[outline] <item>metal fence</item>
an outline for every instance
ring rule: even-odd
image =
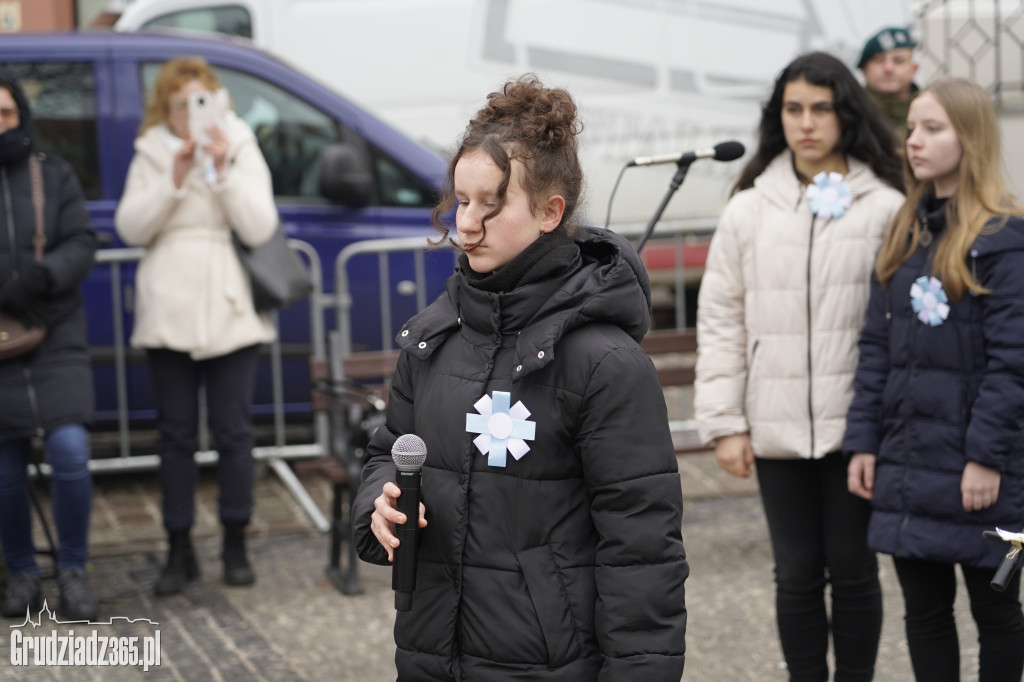
[[[113,342],[113,362],[116,387],[118,456],[90,459],[89,467],[95,473],[157,470],[160,457],[154,453],[133,454],[131,446],[131,407],[129,403],[127,377],[129,358],[124,321],[125,302],[123,294],[125,283],[124,265],[137,263],[146,252],[140,248],[101,249],[97,254],[97,267],[109,267]],[[273,402],[273,445],[254,447],[253,454],[256,459],[268,465],[288,489],[318,529],[325,532],[331,526],[286,462],[290,459],[325,456],[329,451],[328,415],[314,412],[311,442],[288,444],[287,440],[283,393],[282,349],[279,337],[269,348],[271,383]],[[318,255],[310,244],[297,240],[289,240],[290,247],[304,257],[314,282],[314,288],[309,301],[311,352],[315,357],[324,357],[326,353],[324,313],[326,298],[322,289],[322,269]],[[204,417],[200,429],[200,449],[195,459],[202,466],[216,461],[217,453],[209,447],[209,436]],[[277,313],[271,313],[273,324],[278,328]],[[205,396],[200,392],[200,406],[205,409]]]
[[[341,251],[334,264],[336,291],[333,295],[323,291],[323,272],[316,251],[306,241],[290,240],[290,246],[305,258],[315,286],[309,300],[309,330],[311,362],[328,364],[328,338],[332,338],[330,358],[332,381],[345,378],[338,369],[355,350],[353,329],[358,325],[364,339],[370,330],[352,315],[357,300],[350,271],[359,258],[376,261],[377,287],[367,298],[379,302],[377,329],[372,330],[370,347],[392,349],[396,322],[408,309],[411,315],[427,306],[438,293],[444,275],[452,271],[456,254],[450,247],[431,247],[425,238],[364,240],[350,245]],[[131,362],[124,321],[126,266],[137,264],[146,251],[139,248],[102,249],[97,255],[97,266],[109,268],[112,321],[114,381],[117,405],[116,456],[90,460],[90,468],[94,473],[152,471],[160,466],[157,453],[133,452],[131,441],[133,427],[128,385],[128,368]],[[331,526],[294,473],[286,460],[351,454],[337,451],[346,447],[336,432],[348,427],[331,425],[331,416],[322,410],[313,413],[311,436],[306,442],[289,444],[283,393],[284,375],[280,337],[268,347],[273,401],[273,444],[254,447],[254,458],[268,465],[289,490],[318,529],[327,532]],[[658,270],[652,273],[656,285],[672,289],[670,306],[679,325],[686,320],[685,290],[698,279],[701,271],[687,265],[687,249],[707,238],[708,226],[682,224],[660,228],[645,250],[645,258],[657,254]],[[210,448],[205,419],[201,419],[200,446],[195,459],[201,466],[216,462],[217,452]],[[329,333],[325,320],[327,310],[333,310],[337,329]],[[627,236],[636,237],[642,225],[635,230],[626,229]],[[200,406],[205,409],[204,395],[200,393]],[[276,312],[271,315],[276,328],[278,324]],[[427,267],[429,258],[440,259]]]
[[[357,258],[369,258],[377,261],[379,299],[381,303],[381,315],[376,337],[377,347],[392,348],[395,335],[392,312],[398,300],[414,296],[417,312],[430,303],[425,259],[431,252],[447,253],[454,265],[455,251],[447,246],[433,247],[424,238],[408,238],[365,240],[349,245],[340,252],[335,263],[336,292],[334,302],[341,357],[354,353],[353,330],[357,323],[352,314],[356,299],[349,274],[350,267]],[[714,226],[706,221],[694,222],[678,221],[659,226],[641,254],[655,287],[663,287],[668,298],[663,303],[672,313],[672,326],[684,328],[688,313],[686,297],[686,289],[695,289],[703,272],[703,256],[699,258],[701,265],[692,264],[694,254],[704,254]],[[392,277],[394,266],[388,256],[405,253],[413,262],[412,271],[403,273],[404,279],[395,283]],[[633,241],[643,232],[644,225],[628,225],[615,230]]]
[[[967,77],[981,84],[992,96],[997,107],[1004,111],[1024,111],[1024,0],[919,0],[914,6],[914,25],[917,32],[918,46],[915,55],[920,65],[920,82],[928,83],[946,76]]]

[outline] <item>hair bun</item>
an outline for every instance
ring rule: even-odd
[[[576,137],[583,129],[577,118],[577,107],[569,92],[561,88],[546,88],[535,74],[530,73],[507,82],[500,92],[493,92],[488,95],[488,104],[477,114],[475,125],[511,127],[516,130],[519,141],[527,148],[576,148]]]

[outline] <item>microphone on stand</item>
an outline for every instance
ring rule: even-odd
[[[681,185],[691,164],[699,158],[711,158],[721,161],[730,161],[740,158],[745,152],[744,144],[733,140],[720,143],[709,149],[692,151],[681,154],[668,154],[645,157],[638,157],[629,162],[627,166],[639,166],[666,163],[676,163],[677,169],[670,183],[669,188],[634,248],[639,253],[653,232],[654,228],[675,192]]]
[[[406,522],[396,526],[396,535],[400,543],[394,551],[392,586],[395,593],[395,608],[399,611],[407,611],[411,609],[412,597],[416,581],[416,561],[422,466],[428,453],[424,441],[418,436],[411,434],[404,434],[397,439],[392,448],[392,455],[396,468],[396,483],[402,492],[396,501],[397,510],[406,515]]]
[[[710,158],[719,161],[731,161],[741,158],[745,152],[744,144],[733,140],[720,143],[711,148],[700,149],[681,153],[671,153],[637,157],[627,163],[627,167],[655,165],[668,163],[687,164],[699,159]]]

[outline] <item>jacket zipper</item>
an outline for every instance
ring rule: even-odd
[[[807,287],[806,291],[807,319],[807,357],[808,379],[808,407],[810,442],[810,457],[814,459],[815,447],[815,428],[813,404],[813,379],[812,346],[812,258],[814,231],[816,216],[812,214],[809,236],[807,263]]]
[[[747,367],[747,371],[744,380],[744,403],[746,403],[747,396],[749,395],[749,390],[750,378],[754,365],[754,363],[759,344],[759,338],[754,343],[751,350],[750,357]]]

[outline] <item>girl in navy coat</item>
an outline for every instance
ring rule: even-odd
[[[986,91],[966,79],[946,79],[921,92],[909,107],[906,159],[912,174],[907,199],[880,251],[860,351],[854,398],[848,417],[843,449],[851,454],[847,480],[850,491],[873,502],[868,545],[892,556],[905,599],[907,637],[916,679],[930,681],[959,680],[960,662],[953,606],[956,589],[955,564],[960,565],[980,639],[980,681],[1020,680],[1024,669],[1024,617],[1019,599],[1019,573],[1002,594],[988,587],[1005,547],[983,539],[982,531],[996,526],[1017,531],[1024,522],[1024,223],[1023,210],[1008,193],[1000,171],[998,129],[994,110]]]

